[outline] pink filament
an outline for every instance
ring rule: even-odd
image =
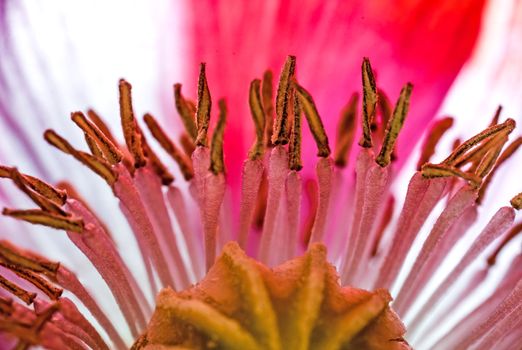
[[[286,190],[288,230],[287,235],[287,239],[285,243],[285,247],[282,250],[284,255],[283,258],[284,261],[288,260],[296,256],[299,228],[301,203],[302,181],[299,172],[295,171],[290,171],[286,179]]]
[[[138,241],[140,247],[143,248],[144,259],[150,259],[154,266],[163,287],[170,286],[174,287],[174,282],[164,255],[157,239],[155,232],[140,195],[134,184],[133,180],[126,169],[123,165],[119,165],[114,168],[118,171],[118,179],[113,186],[113,190],[116,196],[120,201],[120,207],[133,231]]]
[[[331,157],[326,158],[320,158],[316,166],[316,170],[318,182],[319,194],[318,207],[316,213],[315,220],[312,229],[311,237],[309,244],[323,241],[323,238],[327,221],[329,210],[332,186],[334,170],[334,163]]]
[[[517,328],[518,329],[517,333],[521,336],[520,326],[520,322],[522,322],[522,303],[517,308],[513,310],[497,323],[495,323],[490,331],[476,344],[475,344],[474,348],[479,349],[493,349],[496,344],[506,337]]]
[[[169,269],[174,272],[178,288],[183,289],[188,287],[190,283],[185,265],[181,257],[175,235],[166,205],[165,204],[162,189],[162,185],[160,179],[148,167],[136,169],[134,176],[135,183],[154,228],[154,233],[158,234],[157,238],[161,245],[165,256],[169,257]]]
[[[366,186],[367,172],[373,162],[374,158],[373,152],[369,149],[362,149],[357,157],[355,169],[356,176],[355,185],[355,194],[352,224],[351,229],[348,235],[348,241],[345,255],[342,261],[341,270],[341,277],[343,284],[347,284],[349,278],[348,274],[352,271],[351,265],[354,257],[362,216],[364,201],[364,197]]]
[[[506,298],[510,292],[522,278],[522,255],[519,254],[512,262],[508,271],[501,282],[492,294],[483,302],[479,305],[446,334],[441,337],[439,341],[435,344],[433,348],[438,349],[451,349],[456,348],[456,344],[464,340],[467,335],[469,335],[470,331],[476,329],[483,320],[494,311],[496,307],[500,304],[502,300]]]
[[[195,231],[192,229],[188,219],[189,218],[187,208],[182,194],[178,187],[170,185],[166,196],[175,216],[184,238],[188,251],[191,263],[196,279],[199,280],[204,277],[203,262],[203,255],[201,254],[200,243],[200,237],[196,235]]]
[[[114,345],[119,349],[125,349],[126,347],[124,342],[110,320],[109,320],[96,301],[78,280],[74,274],[61,265],[57,272],[57,281],[61,286],[69,291],[77,297],[95,318],[101,326],[107,333]]]
[[[141,294],[139,290],[134,289],[129,279],[131,275],[126,271],[126,267],[109,237],[103,230],[102,226],[98,223],[94,215],[78,201],[70,199],[67,202],[66,207],[72,214],[82,218],[85,224],[84,231],[80,234],[73,232],[67,232],[68,236],[71,240],[89,259],[109,286],[129,325],[136,333],[137,331],[134,322],[139,329],[146,325],[146,318],[145,313],[149,313],[151,310],[141,309],[148,306],[143,302],[144,298]],[[142,301],[141,306],[139,301]]]
[[[422,289],[427,281],[431,278],[433,270],[436,266],[429,265],[430,259],[435,252],[440,253],[438,250],[444,237],[448,231],[462,216],[471,206],[475,205],[477,195],[476,191],[465,186],[455,194],[437,220],[422,247],[420,252],[415,261],[393,305],[395,310],[398,314],[403,316],[415,300],[417,295]]]
[[[206,267],[207,271],[211,268],[214,263],[216,254],[216,246],[218,230],[218,223],[220,210],[224,197],[226,184],[224,174],[222,173],[215,175],[209,172],[208,173],[204,185],[205,189],[201,198],[201,213],[202,217],[205,246],[206,260]]]
[[[272,243],[274,238],[275,226],[279,207],[284,187],[285,180],[288,170],[288,154],[284,146],[278,145],[271,152],[268,170],[268,192],[267,205],[264,219],[258,259],[262,262],[266,264],[270,261],[272,253]]]
[[[520,279],[516,285],[506,298],[496,307],[494,311],[466,336],[455,348],[458,349],[466,349],[476,342],[478,340],[485,334],[495,328],[495,325],[500,322],[504,323],[504,321],[511,313],[521,309],[522,307],[522,279]]]
[[[514,209],[510,207],[504,207],[499,209],[476,239],[457,265],[446,278],[438,287],[429,299],[423,306],[411,324],[416,325],[427,316],[436,305],[441,298],[453,285],[465,270],[479,255],[483,251],[497,238],[507,230],[512,224],[515,217]]]
[[[246,249],[248,241],[248,233],[249,233],[256,204],[257,197],[264,169],[263,161],[259,159],[257,160],[247,160],[243,163],[242,176],[239,223],[238,244],[244,249]]]
[[[378,277],[373,287],[390,288],[398,275],[409,251],[417,234],[434,207],[441,197],[445,188],[446,180],[442,179],[424,179],[418,171],[410,181],[406,197],[393,238],[390,249],[387,252],[380,268]]]

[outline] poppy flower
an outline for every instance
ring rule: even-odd
[[[26,348],[36,344],[51,349],[126,349],[209,348],[244,349],[331,349],[488,348],[511,349],[520,338],[522,283],[520,256],[505,254],[522,229],[514,214],[522,206],[522,194],[512,193],[511,204],[489,211],[492,184],[521,144],[521,138],[511,139],[516,123],[498,110],[480,133],[456,142],[448,156],[436,161],[435,150],[456,119],[448,117],[431,120],[476,43],[484,1],[404,2],[392,5],[360,1],[299,3],[206,1],[185,4],[185,33],[189,33],[184,84],[174,84],[172,93],[179,122],[174,123],[145,112],[142,120],[135,111],[137,97],[130,83],[121,78],[118,85],[120,124],[117,128],[93,110],[71,112],[72,124],[81,131],[81,142],[61,124],[43,132],[45,141],[63,154],[64,158],[45,158],[30,136],[47,118],[34,118],[34,125],[17,118],[16,86],[26,93],[34,89],[15,59],[18,53],[11,37],[5,39],[7,63],[3,64],[1,109],[4,126],[33,164],[34,175],[17,168],[24,162],[0,166],[0,176],[9,180],[2,194],[8,228],[26,229],[22,221],[65,232],[55,241],[76,264],[55,261],[52,246],[6,235],[0,243],[0,343],[3,348]],[[43,181],[72,157],[71,174],[52,184]],[[99,180],[96,187],[73,177],[80,163]],[[32,112],[44,111],[40,99],[30,94],[26,98]],[[19,209],[23,192],[38,209]],[[115,200],[100,193],[100,182],[109,188]],[[403,178],[408,188],[402,192],[392,189]],[[418,164],[415,172],[405,174],[412,159]],[[411,152],[425,130],[419,153]],[[0,14],[5,16],[6,2],[0,2]],[[177,134],[168,131],[175,123],[179,126]],[[441,276],[439,266],[451,262]],[[1,22],[10,34],[9,21]]]

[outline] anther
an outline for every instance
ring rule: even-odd
[[[137,168],[145,166],[146,160],[143,150],[141,137],[141,133],[139,132],[137,123],[133,112],[131,92],[131,85],[125,80],[121,79],[119,83],[120,103],[120,111],[121,123],[126,144],[134,159],[134,166]]]
[[[291,82],[294,76],[295,70],[296,60],[295,56],[288,56],[283,67],[278,86],[276,98],[276,118],[272,138],[272,143],[275,145],[284,145],[289,142],[290,122],[291,94],[292,85]]]
[[[1,287],[9,292],[23,301],[28,305],[30,305],[36,297],[38,295],[35,293],[31,293],[14,283],[8,280],[0,274],[0,287]]]
[[[83,231],[83,222],[81,219],[66,217],[48,212],[38,209],[21,210],[4,208],[2,214],[34,224],[39,224],[58,229],[80,233]]]
[[[220,173],[224,173],[223,145],[224,131],[226,121],[226,117],[227,113],[226,104],[224,99],[220,99],[218,102],[219,110],[219,118],[216,126],[213,133],[212,138],[210,152],[210,166],[209,170],[216,175]]]
[[[294,95],[294,104],[293,109],[294,115],[292,128],[289,145],[289,169],[292,170],[297,171],[301,170],[303,166],[301,156],[301,113],[302,115],[299,99]]]
[[[34,191],[51,201],[60,206],[64,205],[67,198],[66,192],[58,189],[50,185],[39,179],[29,175],[20,173],[23,178],[26,185]],[[5,178],[11,178],[12,167],[0,166],[0,177]]]
[[[453,125],[454,119],[451,117],[445,117],[435,122],[431,127],[423,144],[421,154],[419,160],[417,164],[417,170],[421,170],[422,165],[428,162],[431,158],[435,152],[435,149],[442,137]]]
[[[176,146],[170,139],[159,125],[153,116],[149,114],[145,114],[144,119],[145,122],[150,131],[153,136],[167,153],[174,159],[180,168],[180,170],[187,181],[191,179],[194,175],[192,165],[190,161]]]
[[[154,151],[149,145],[145,137],[142,134],[142,143],[144,150],[145,155],[150,162],[152,168],[156,175],[160,178],[163,185],[168,186],[174,181],[174,177],[160,159]]]
[[[378,97],[375,80],[369,59],[364,57],[362,65],[362,74],[363,96],[363,109],[362,130],[363,134],[362,138],[359,142],[359,145],[365,148],[372,148],[371,125],[375,115],[375,111]]]
[[[498,124],[501,113],[503,107],[500,104],[497,108],[495,113],[490,124],[490,126],[496,125]]]
[[[328,138],[326,133],[322,122],[312,97],[305,89],[296,83],[293,83],[296,92],[296,96],[299,100],[299,104],[301,105],[305,115],[311,132],[318,148],[318,156],[324,158],[329,156],[331,152],[329,147]]]
[[[265,138],[267,147],[273,147],[272,140],[274,119],[273,90],[273,74],[271,70],[267,70],[264,74],[261,86],[262,103],[265,116]]]
[[[50,261],[31,252],[26,251],[16,247],[6,240],[2,240],[0,243],[0,258],[10,263],[30,270],[38,273],[42,273],[51,278],[55,278],[58,269],[60,265],[59,263]]]
[[[207,134],[210,120],[211,106],[212,105],[211,98],[206,76],[206,68],[205,63],[201,63],[199,76],[198,83],[198,94],[196,116],[196,123],[198,132],[196,140],[196,146],[207,146]]]
[[[345,107],[343,108],[337,129],[337,137],[334,155],[335,164],[340,167],[344,167],[347,165],[348,159],[355,135],[356,128],[357,112],[359,94],[354,93]]]
[[[253,146],[250,150],[248,155],[250,160],[255,160],[261,158],[264,152],[264,147],[265,119],[265,114],[262,103],[260,91],[261,81],[258,79],[256,79],[251,82],[250,86],[249,95],[249,103],[250,109],[254,123],[256,132],[256,140]]]
[[[510,203],[515,209],[520,210],[522,207],[522,193],[519,193],[519,194],[512,198],[510,202]]]
[[[459,177],[469,182],[473,187],[478,188],[481,183],[481,179],[477,175],[468,173],[460,170],[460,169],[448,166],[444,164],[437,164],[425,163],[421,169],[422,175],[426,178],[446,177],[455,176]]]
[[[101,132],[101,133],[111,141],[114,146],[118,145],[117,141],[116,140],[112,134],[109,128],[105,123],[98,113],[91,109],[87,110],[87,115],[89,119]]]
[[[112,170],[110,165],[104,160],[93,156],[87,153],[77,150],[68,143],[67,141],[52,130],[46,130],[44,134],[45,140],[50,144],[65,153],[69,154],[106,180],[106,181],[111,187],[117,179],[117,173]]]
[[[57,287],[53,285],[48,281],[32,271],[16,265],[3,262],[0,262],[0,266],[2,266],[14,272],[18,276],[23,279],[29,282],[45,294],[52,300],[56,300],[63,294],[63,289]]]
[[[120,162],[123,157],[121,152],[103,132],[93,123],[86,119],[86,118],[82,112],[75,112],[71,114],[71,118],[84,132],[87,135],[93,140],[98,147],[102,154],[104,159],[105,159],[111,164],[116,164]]]
[[[191,105],[183,96],[181,91],[182,85],[178,83],[174,85],[174,94],[175,106],[178,113],[181,119],[185,129],[188,134],[194,143],[197,137],[198,131],[196,124],[194,120],[195,116],[194,111]]]
[[[397,138],[406,118],[408,111],[410,98],[413,85],[408,82],[402,89],[400,95],[393,112],[392,116],[387,125],[383,141],[380,152],[376,159],[377,164],[383,167],[387,166],[391,161],[391,157]]]

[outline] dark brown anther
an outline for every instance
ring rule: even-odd
[[[101,131],[103,135],[109,139],[112,143],[114,146],[118,145],[117,141],[116,140],[112,134],[109,128],[105,123],[98,113],[91,109],[87,110],[87,115],[90,121]]]
[[[520,210],[522,207],[522,193],[519,193],[519,194],[512,198],[510,202],[511,206],[517,210]]]
[[[363,96],[363,108],[362,129],[363,135],[359,143],[360,147],[368,148],[372,148],[371,127],[375,115],[375,111],[378,97],[373,71],[370,62],[368,58],[364,58],[362,65],[362,74]]]
[[[117,179],[117,173],[112,170],[111,165],[104,160],[93,156],[87,153],[77,150],[73,147],[67,141],[52,130],[47,130],[44,134],[45,140],[50,144],[65,153],[69,154],[103,178],[104,178],[111,187]]]
[[[14,283],[8,280],[0,274],[0,287],[1,287],[12,294],[17,297],[28,305],[30,305],[36,297],[38,295],[35,293],[31,293]]]
[[[428,162],[431,158],[435,152],[435,149],[438,143],[447,130],[449,130],[453,125],[454,119],[451,117],[446,117],[436,121],[431,127],[427,134],[423,144],[421,154],[419,160],[417,164],[417,170],[420,171],[422,165]]]
[[[274,115],[273,92],[273,74],[271,70],[268,70],[264,73],[261,87],[262,101],[263,108],[265,115],[265,133],[266,147],[273,147],[272,140],[274,120]]]
[[[159,142],[162,147],[176,162],[180,168],[180,170],[187,181],[191,179],[194,175],[192,166],[191,162],[176,146],[170,139],[162,129],[152,115],[146,114],[144,117],[144,121],[151,132],[154,138]]]
[[[295,56],[288,56],[283,67],[278,86],[276,100],[276,118],[274,126],[272,138],[271,140],[274,145],[284,145],[289,142],[290,126],[290,121],[291,97],[292,81],[295,72],[296,60]]]
[[[66,192],[58,189],[50,185],[39,179],[26,174],[22,174],[20,173],[23,178],[26,185],[34,191],[43,196],[57,205],[60,206],[64,205],[67,198]],[[5,178],[11,178],[12,167],[0,166],[0,177]]]
[[[160,159],[154,151],[149,145],[145,137],[142,137],[142,141],[145,155],[150,162],[150,164],[155,174],[160,178],[163,185],[168,186],[174,181],[174,177]]]
[[[209,170],[216,175],[220,173],[224,173],[225,169],[223,154],[223,146],[224,132],[226,121],[227,111],[226,104],[224,99],[220,99],[218,102],[219,110],[219,117],[218,122],[214,130],[211,143],[210,154],[210,166]]]
[[[79,112],[75,112],[71,114],[71,119],[84,131],[85,135],[95,142],[95,145],[88,145],[92,152],[94,148],[92,147],[97,146],[98,151],[93,152],[93,155],[98,156],[95,152],[101,152],[103,158],[107,160],[110,164],[117,164],[122,160],[123,156],[121,152],[113,143],[110,138],[105,135],[102,130],[98,128],[95,124],[91,122],[85,117],[83,113]]]
[[[34,191],[27,186],[25,179],[18,171],[15,167],[11,169],[10,177],[17,187],[23,192],[37,205],[43,210],[60,215],[67,216],[67,213],[59,206],[45,197]]]
[[[130,152],[134,159],[134,166],[137,168],[145,166],[146,160],[143,150],[141,136],[134,114],[133,110],[131,92],[131,85],[125,80],[121,79],[119,83],[120,103],[120,111],[121,123],[126,144]]]
[[[331,153],[326,132],[312,97],[305,89],[296,83],[293,85],[296,92],[296,96],[299,100],[299,104],[301,105],[311,132],[317,145],[318,151],[317,155],[324,158],[328,157]]]
[[[184,153],[190,158],[195,149],[195,145],[188,135],[187,133],[182,133],[180,136],[179,141],[183,150]]]
[[[12,271],[21,278],[29,282],[45,294],[52,300],[56,300],[63,294],[63,289],[57,287],[52,284],[44,278],[32,271],[16,265],[3,262],[0,262],[0,266],[2,266]]]
[[[265,114],[262,103],[260,90],[261,82],[259,79],[256,79],[251,82],[250,86],[249,95],[249,104],[252,117],[254,122],[256,133],[256,140],[253,146],[250,150],[248,155],[250,160],[260,159],[264,153],[264,148],[265,118]]]
[[[301,113],[302,115],[299,99],[294,95],[293,102],[294,102],[293,109],[294,115],[292,128],[289,145],[289,169],[292,170],[297,171],[301,170],[303,166],[301,156]]]
[[[500,155],[497,160],[493,168],[489,174],[484,180],[480,189],[477,201],[477,203],[481,203],[485,195],[486,190],[491,182],[494,175],[500,166],[516,152],[522,144],[522,137],[519,137],[509,144],[506,148]]]
[[[427,163],[423,165],[421,170],[422,174],[425,178],[448,177],[454,176],[459,177],[469,182],[473,187],[478,188],[481,183],[481,178],[474,174],[465,172],[457,168],[451,167],[445,164],[435,164]]]
[[[402,89],[398,100],[394,109],[392,116],[387,125],[383,141],[380,152],[376,159],[377,164],[383,167],[387,166],[391,161],[391,155],[400,131],[404,123],[409,107],[409,103],[413,85],[408,82]]]
[[[83,232],[83,226],[84,228],[83,220],[76,218],[66,217],[51,213],[38,209],[20,210],[4,208],[2,214],[34,224],[40,224],[45,226],[68,231],[80,233]]]
[[[35,272],[44,274],[52,279],[56,278],[56,273],[60,265],[59,263],[50,261],[31,252],[23,250],[15,246],[6,240],[0,240],[0,259],[14,265],[16,265]]]
[[[10,298],[8,298],[0,297],[0,315],[7,317],[11,316],[14,310],[13,304],[13,300]]]
[[[337,137],[334,155],[334,161],[337,166],[342,168],[346,166],[348,162],[348,158],[355,136],[357,116],[358,101],[359,95],[355,92],[341,112],[341,116],[337,128]]]
[[[195,121],[195,116],[193,106],[183,96],[181,91],[182,85],[178,83],[174,85],[174,92],[175,106],[178,113],[181,119],[185,129],[188,135],[189,135],[193,142],[195,142],[197,137],[198,131]]]
[[[103,154],[101,150],[96,143],[96,141],[91,137],[88,134],[84,133],[84,135],[85,141],[92,155],[98,158],[104,158]]]
[[[196,115],[196,123],[198,132],[196,140],[196,146],[207,146],[207,134],[210,121],[211,105],[212,105],[210,92],[207,81],[206,74],[206,68],[205,63],[201,63],[199,76],[198,83],[198,95]]]

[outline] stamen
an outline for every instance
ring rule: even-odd
[[[296,95],[299,99],[300,104],[302,107],[312,134],[316,142],[318,149],[318,156],[324,158],[328,157],[331,153],[328,142],[328,138],[314,102],[310,94],[302,87],[296,83],[292,84],[296,92]]]
[[[170,139],[162,129],[157,122],[153,116],[149,114],[145,114],[144,119],[147,126],[151,132],[153,136],[167,153],[175,160],[179,167],[184,177],[187,181],[193,178],[194,172],[192,165],[190,161],[176,146]]]
[[[193,152],[194,152],[195,148],[194,142],[191,140],[190,136],[186,133],[182,133],[180,136],[180,140],[181,146],[185,154],[189,157],[191,157]]]
[[[4,316],[10,316],[13,312],[14,311],[13,304],[13,300],[11,299],[7,299],[3,297],[0,297],[0,314],[2,314]]]
[[[456,176],[461,178],[469,182],[473,187],[478,188],[481,183],[481,179],[476,175],[467,173],[456,168],[450,167],[444,164],[435,164],[427,163],[422,166],[422,175],[426,178],[448,177],[452,176]]]
[[[86,133],[84,133],[84,138],[87,145],[92,155],[96,157],[97,158],[104,158],[104,156],[101,150],[96,143],[96,141],[90,136]]]
[[[289,142],[290,124],[290,110],[291,92],[292,86],[291,82],[294,76],[295,70],[296,60],[295,56],[288,56],[286,60],[281,74],[277,91],[276,102],[276,120],[271,141],[275,145],[284,145]]]
[[[301,217],[300,216],[301,211],[302,181],[299,172],[291,170],[287,176],[285,185],[286,193],[286,199],[288,227],[287,238],[285,242],[286,246],[286,250],[281,248],[284,260],[285,261],[296,256],[297,247],[299,240],[298,236],[299,232],[299,224]],[[313,220],[314,216],[312,216],[310,222],[310,231],[313,224]]]
[[[22,267],[0,261],[0,265],[12,271],[21,278],[31,283],[41,291],[46,294],[49,298],[53,300],[57,300],[63,293],[63,289],[56,287],[46,280],[37,274],[29,270]]]
[[[343,108],[337,129],[337,137],[334,155],[335,164],[340,167],[344,167],[347,165],[348,159],[355,135],[356,129],[357,111],[359,94],[353,93],[347,105]]]
[[[460,145],[454,150],[450,156],[443,161],[443,164],[452,165],[462,164],[463,158],[462,157],[466,155],[466,152],[477,145],[484,140],[488,139],[500,133],[504,133],[508,134],[514,129],[515,125],[515,121],[512,119],[507,119],[504,123],[495,125],[488,128],[466,141]]]
[[[121,152],[105,134],[95,125],[91,122],[86,119],[85,115],[81,112],[73,112],[71,118],[84,132],[87,135],[94,141],[103,155],[103,156],[110,164],[114,164],[118,163],[122,160],[123,156]]]
[[[35,293],[31,293],[25,290],[19,286],[3,277],[4,276],[0,275],[0,286],[23,301],[28,305],[30,305],[36,297],[38,295]]]
[[[274,119],[273,115],[274,111],[273,98],[273,75],[272,71],[268,70],[264,73],[261,87],[262,101],[263,108],[265,115],[265,133],[266,147],[273,147],[272,140]]]
[[[391,195],[388,200],[382,217],[379,225],[376,232],[376,235],[371,252],[371,256],[374,258],[379,250],[379,246],[384,233],[390,222],[393,215],[394,210],[395,206],[395,198]]]
[[[362,67],[363,100],[363,111],[362,128],[363,135],[359,143],[359,145],[365,148],[372,148],[371,129],[371,125],[375,115],[376,104],[378,98],[374,75],[368,58],[363,58]]]
[[[485,178],[479,191],[478,203],[481,203],[485,195],[486,190],[491,182],[494,175],[500,166],[515,153],[522,144],[522,137],[518,137],[518,138],[508,145],[498,158],[496,162],[494,167],[486,178]]]
[[[196,146],[207,146],[207,134],[209,125],[211,108],[212,103],[209,89],[206,76],[205,70],[206,66],[205,63],[201,63],[198,84],[198,96],[197,100],[196,123],[198,132],[196,140]]]
[[[500,135],[496,137],[500,138],[497,142],[496,139],[491,148],[487,151],[482,159],[478,165],[475,171],[478,177],[483,178],[489,173],[495,164],[497,159],[498,158],[503,147],[508,140],[508,136]],[[473,169],[473,167],[470,168]]]
[[[39,206],[42,210],[61,215],[66,216],[66,213],[61,209],[59,205],[36,192],[28,188],[28,187],[25,181],[25,177],[20,174],[16,168],[11,168],[9,176],[19,189],[27,195],[33,202]]]
[[[487,262],[489,266],[493,266],[496,262],[497,257],[504,247],[515,237],[520,233],[522,232],[522,222],[521,222],[516,225],[512,227],[510,231],[509,231],[501,242],[497,247],[493,253],[491,253],[487,259]]]
[[[146,163],[146,159],[143,152],[141,136],[134,114],[132,105],[131,86],[127,81],[121,79],[119,83],[120,101],[120,111],[121,123],[127,147],[134,159],[134,167],[138,168],[144,166]]]
[[[513,207],[514,208],[518,210],[522,209],[522,192],[515,196],[515,197],[511,199],[510,203]]]
[[[195,117],[194,112],[187,100],[183,96],[181,92],[182,85],[178,83],[174,85],[174,92],[175,106],[178,113],[181,119],[187,133],[193,141],[196,141],[197,136],[198,132],[194,119]]]
[[[149,145],[144,136],[142,139],[144,151],[145,155],[150,162],[151,167],[154,172],[161,180],[162,185],[168,186],[174,181],[174,177]]]
[[[2,214],[34,224],[38,224],[62,230],[66,230],[79,233],[83,232],[83,221],[80,219],[66,217],[43,211],[39,209],[20,210],[4,208]]]
[[[436,147],[442,137],[453,125],[454,119],[451,117],[445,117],[435,122],[427,133],[427,136],[422,147],[421,155],[417,164],[417,170],[420,171],[423,165],[429,161],[435,152]]]
[[[103,159],[97,158],[87,153],[77,150],[70,145],[67,141],[52,130],[46,130],[44,135],[45,140],[50,144],[65,153],[69,154],[106,180],[106,181],[111,187],[117,179],[117,173],[113,171],[110,165],[105,161]]]
[[[118,144],[107,125],[99,115],[97,112],[92,109],[87,110],[87,115],[92,123],[101,131],[103,135],[109,139],[112,143],[113,145],[117,145]]]
[[[292,130],[290,137],[289,148],[289,166],[290,170],[298,171],[302,169],[301,148],[301,109],[299,99],[294,97],[294,104],[293,108],[294,114]]]
[[[21,250],[5,240],[0,240],[0,257],[5,260],[11,263],[38,273],[43,273],[49,277],[54,278],[56,277],[56,273],[60,265],[59,263],[50,261],[27,251]]]
[[[241,194],[240,206],[238,242],[242,249],[246,249],[248,241],[248,234],[251,226],[252,220],[255,210],[256,199],[261,198],[260,187],[264,169],[263,161],[259,159],[254,160],[248,159],[244,162],[242,171]]]
[[[212,138],[210,150],[210,166],[209,170],[216,175],[220,173],[224,173],[223,145],[224,131],[226,120],[227,113],[227,109],[226,104],[224,99],[220,99],[218,102],[219,108],[219,118],[217,124],[213,133]]]
[[[391,161],[391,156],[396,140],[403,125],[408,111],[411,93],[414,85],[407,83],[402,89],[391,118],[387,125],[383,142],[380,152],[375,161],[382,167],[386,167]]]
[[[266,122],[265,121],[265,113],[263,109],[262,100],[260,92],[260,88],[261,82],[259,79],[256,79],[251,82],[250,86],[249,97],[249,104],[256,131],[256,139],[255,143],[249,152],[248,156],[250,160],[254,160],[259,159],[263,156],[264,150],[264,138]]]

